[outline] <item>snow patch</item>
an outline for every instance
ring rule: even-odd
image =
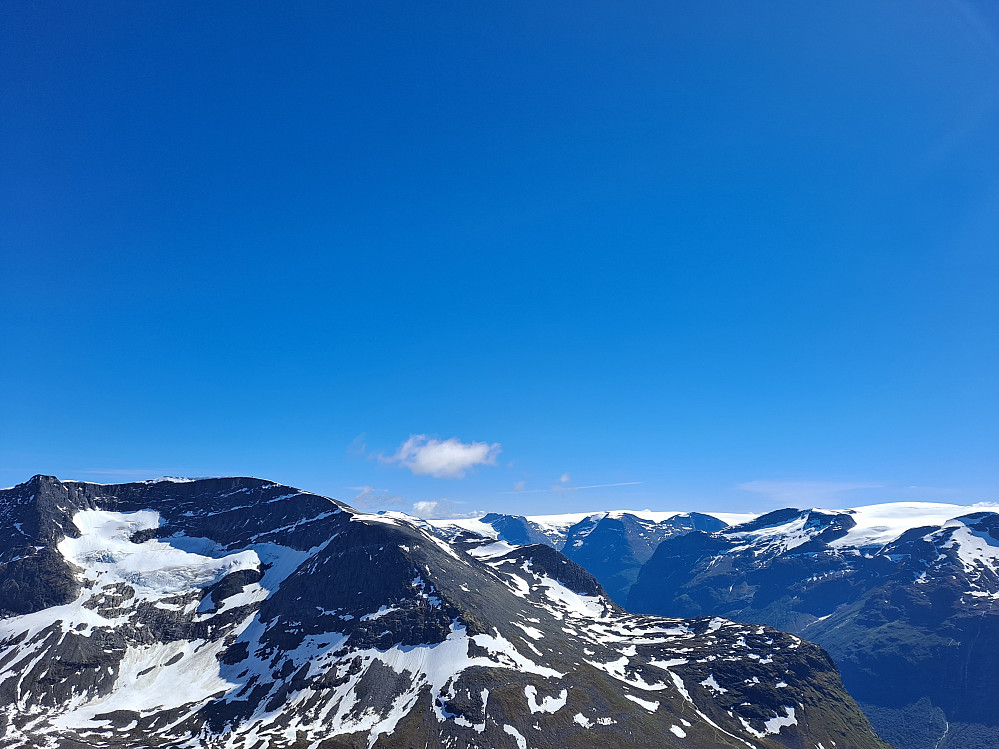
[[[513,727],[509,725],[504,725],[504,732],[513,737],[517,745],[518,749],[527,749],[527,742],[523,735]]]
[[[710,689],[717,694],[723,694],[729,690],[720,686],[712,673],[698,684],[702,685]]]
[[[537,690],[533,685],[529,685],[524,688],[529,708],[532,714],[540,712],[553,714],[565,706],[567,700],[568,692],[565,688],[561,691],[559,697],[546,696],[540,703],[537,700]]]
[[[630,694],[625,694],[624,697],[639,705],[650,712],[655,712],[658,708],[661,702],[657,701],[649,701]]]
[[[916,502],[898,502],[863,506],[844,511],[828,511],[832,512],[847,512],[856,524],[845,536],[829,543],[832,548],[878,546],[883,546],[895,540],[910,529],[925,526],[943,526],[948,520],[982,509],[978,508],[942,503]]]
[[[81,568],[85,579],[103,586],[119,581],[133,587],[140,598],[159,597],[205,587],[238,570],[259,568],[260,560],[255,551],[244,551],[219,557],[183,550],[181,541],[170,539],[165,541],[152,539],[137,545],[130,540],[135,533],[160,527],[160,516],[156,511],[146,510],[130,513],[118,513],[99,510],[84,510],[74,514],[73,523],[81,533],[79,538],[65,537],[56,547],[68,561]],[[202,539],[200,545],[214,549],[212,542]]]

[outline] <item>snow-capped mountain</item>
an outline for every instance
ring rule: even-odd
[[[365,515],[333,500],[258,479],[233,478],[98,485],[38,476],[0,495],[0,746],[33,748],[146,747],[253,749],[588,747],[803,747],[883,749],[822,650],[790,634],[715,618],[684,620],[627,614],[607,599],[592,575],[544,544],[519,547],[474,536],[448,543],[404,515]]]
[[[614,601],[623,605],[641,567],[650,557],[663,539],[696,530],[714,531],[724,527],[728,524],[717,516],[699,513],[626,511],[553,515],[525,516],[490,513],[480,518],[455,520],[436,520],[431,522],[445,538],[453,538],[464,531],[517,544],[543,543],[561,551],[594,575]]]
[[[860,702],[882,736],[903,749],[972,749],[999,747],[999,513],[985,509],[923,503],[895,503],[844,510],[780,510],[713,533],[696,532],[664,540],[642,570],[628,598],[628,610],[672,616],[718,616],[774,626],[825,646],[839,666],[845,685]]]

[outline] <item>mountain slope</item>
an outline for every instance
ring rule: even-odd
[[[0,591],[4,591],[0,642],[0,747],[224,747],[228,749],[386,747],[810,747],[881,748],[823,651],[791,635],[716,619],[689,621],[629,615],[611,603],[591,576],[548,546],[515,547],[479,538],[449,544],[402,516],[364,515],[329,499],[257,479],[217,479],[102,485],[38,478],[0,493]]]
[[[778,627],[820,644],[832,654],[851,693],[863,704],[882,736],[904,749],[999,747],[999,513],[980,511],[948,518],[962,509],[944,505],[880,505],[848,511],[784,509],[711,534],[695,533],[664,541],[642,570],[628,600],[630,610],[677,616],[715,615]],[[924,722],[918,731],[911,731],[917,719]]]

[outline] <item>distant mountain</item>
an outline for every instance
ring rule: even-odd
[[[999,513],[949,505],[888,504],[843,511],[785,509],[712,533],[694,532],[665,540],[642,569],[628,599],[629,611],[675,616],[722,616],[744,622],[768,624],[825,646],[839,667],[845,684],[862,705],[881,735],[902,749],[994,749],[999,748]]]
[[[623,605],[642,565],[649,560],[661,540],[696,530],[713,531],[726,527],[725,522],[711,515],[699,513],[668,513],[644,511],[613,511],[585,514],[551,515],[530,517],[492,513],[476,519],[430,521],[447,538],[453,538],[461,532],[468,531],[514,544],[546,544],[562,552],[594,575],[614,601]]]
[[[0,495],[0,747],[52,748],[368,749],[453,748],[528,749],[638,747],[888,749],[873,734],[824,651],[790,634],[715,618],[681,620],[627,614],[607,599],[591,575],[547,545],[520,546],[469,535],[449,544],[403,515],[364,515],[336,501],[258,479],[233,478],[98,485],[39,476]]]

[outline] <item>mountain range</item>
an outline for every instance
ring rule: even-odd
[[[989,509],[923,502],[882,504],[845,510],[783,509],[759,516],[621,511],[576,515],[526,517],[490,515],[474,520],[434,521],[445,534],[460,527],[483,535],[522,544],[525,526],[588,569],[631,612],[683,617],[716,616],[776,627],[820,644],[832,655],[849,690],[859,701],[880,735],[902,749],[999,749],[999,514]],[[693,518],[711,518],[718,527],[693,527]]]
[[[882,736],[904,749],[994,749],[999,747],[999,512],[929,503],[892,504],[839,511],[785,509],[710,533],[696,532],[665,539],[642,569],[626,600],[630,611],[678,616],[719,616],[777,627],[822,645],[833,657],[851,694],[858,699]]]
[[[0,493],[0,747],[90,748],[333,749],[636,747],[886,749],[842,685],[828,654],[796,635],[710,616],[687,619],[627,613],[611,600],[590,573],[547,544],[515,545],[465,532],[447,541],[406,515],[361,513],[337,501],[261,479],[225,478],[104,485],[39,476]]]
[[[656,512],[646,510],[530,516],[489,513],[480,518],[430,521],[437,532],[447,538],[466,531],[516,544],[546,544],[558,550],[593,574],[615,602],[624,605],[641,568],[652,556],[659,544],[667,538],[684,534],[692,530],[714,531],[726,527],[731,519],[750,519],[750,515]]]

